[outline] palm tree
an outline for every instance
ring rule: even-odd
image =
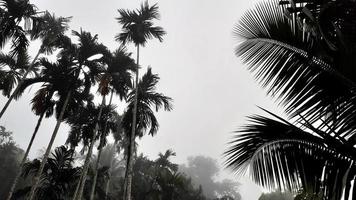
[[[15,56],[10,55],[12,54],[0,53],[0,64],[1,68],[0,73],[0,91],[1,89],[3,95],[9,98],[13,89],[16,85],[16,83],[20,82],[25,72],[30,73],[37,74],[39,70],[38,67],[39,67],[39,63],[38,62],[32,63],[32,69],[30,70],[27,70],[31,63],[30,62],[30,57],[26,51],[22,52],[20,52]]]
[[[42,89],[38,90],[35,96],[32,100],[33,105],[32,109],[39,117],[33,133],[30,140],[29,144],[26,149],[25,153],[20,164],[19,169],[15,178],[13,181],[11,188],[8,195],[7,200],[10,200],[17,185],[24,165],[27,160],[28,156],[34,140],[36,136],[43,118],[44,116],[48,117],[52,115],[53,113],[53,108],[55,103],[51,100],[53,93],[52,91],[46,91],[46,88],[40,88]]]
[[[63,50],[59,54],[60,58],[59,63],[60,66],[67,70],[65,74],[66,77],[62,84],[62,88],[58,92],[59,100],[56,107],[57,115],[57,122],[44,156],[39,170],[29,196],[29,200],[32,200],[39,183],[39,179],[59,129],[61,123],[67,116],[76,112],[77,107],[74,97],[77,95],[83,99],[87,99],[90,91],[90,86],[94,83],[98,73],[102,70],[101,68],[100,59],[93,59],[93,57],[100,54],[104,54],[107,52],[106,47],[97,42],[97,36],[93,37],[90,33],[83,31],[79,32],[73,31],[73,34],[79,38],[79,43],[75,44],[71,43],[70,39],[66,37],[61,37]],[[38,82],[46,82],[46,79],[37,79]],[[79,76],[83,74],[83,79]],[[74,92],[78,90],[81,92]],[[74,106],[67,106],[72,105]]]
[[[38,70],[33,68],[38,66],[40,62],[36,62],[40,53],[52,53],[58,44],[58,40],[64,33],[68,28],[69,18],[65,18],[61,17],[57,18],[47,12],[42,16],[37,19],[37,25],[32,29],[30,35],[32,40],[37,39],[41,39],[42,41],[41,47],[30,65],[28,62],[22,63],[17,61],[15,66],[12,68],[26,70],[22,77],[17,77],[18,84],[15,90],[11,95],[2,110],[0,114],[0,118],[4,113],[7,108],[11,102],[13,98],[18,98],[23,91],[26,87],[21,86],[26,81],[25,79],[29,72]],[[26,160],[44,115],[47,117],[51,116],[54,110],[48,109],[54,105],[50,100],[54,93],[52,89],[49,90],[43,87],[32,100],[34,113],[40,116],[37,123],[36,127],[33,133],[25,154],[20,166],[20,171],[22,167]],[[20,174],[21,170],[16,177],[14,181],[10,191],[7,199],[10,200],[18,181]],[[6,95],[9,95],[12,88],[14,84],[7,84],[7,85],[12,87],[11,88],[3,91],[7,91]],[[8,66],[11,66],[11,59],[8,55],[6,61],[7,59]],[[45,60],[42,60],[42,65],[52,65]],[[52,67],[46,68],[53,74],[50,69],[56,69]],[[24,56],[28,61],[28,56]],[[25,86],[29,86],[27,83]],[[13,83],[16,81],[11,81]],[[18,54],[18,56],[22,54]]]
[[[71,18],[66,18],[62,17],[56,18],[54,14],[52,16],[49,12],[45,12],[44,16],[37,17],[35,25],[30,31],[30,36],[32,40],[39,39],[42,41],[40,48],[31,63],[23,66],[19,69],[26,69],[21,78],[19,76],[17,79],[18,84],[14,92],[10,95],[11,90],[8,91],[7,95],[9,98],[6,103],[2,109],[0,113],[0,118],[2,117],[9,105],[16,95],[21,86],[24,80],[30,72],[32,72],[34,67],[36,66],[36,62],[38,58],[41,53],[45,53],[49,54],[52,53],[57,46],[58,40],[68,29],[68,24]],[[12,89],[15,81],[13,81],[11,85],[11,89]],[[27,66],[27,69],[22,67]]]
[[[137,49],[137,64],[135,85],[136,87],[135,92],[137,97],[139,74],[139,50],[140,46],[145,46],[148,39],[155,38],[162,42],[163,40],[163,35],[165,35],[165,31],[161,27],[157,26],[153,26],[152,20],[160,18],[157,3],[150,7],[147,1],[141,5],[140,9],[133,11],[121,9],[118,10],[120,17],[117,18],[118,22],[122,25],[123,31],[116,36],[116,40],[121,42],[125,44],[129,42],[133,42]],[[128,174],[128,179],[126,182],[125,188],[129,188],[124,195],[127,200],[131,200],[130,194],[130,187],[132,176],[132,167],[133,161],[131,156],[129,156],[128,167],[127,166]],[[134,99],[134,105],[132,119],[133,123],[130,140],[131,144],[135,144],[134,143],[136,128],[137,99]],[[132,145],[130,151],[129,149],[129,154],[132,155],[134,146]]]
[[[155,162],[158,167],[159,168],[170,171],[170,172],[174,172],[178,170],[178,165],[174,163],[173,163],[169,160],[172,156],[176,156],[176,153],[170,149],[166,151],[164,154],[160,153],[158,154],[159,158],[155,160]]]
[[[355,60],[347,57],[351,55],[355,48],[353,44],[355,37],[348,34],[348,28],[353,22],[350,10],[356,7],[346,7],[350,1],[344,5],[344,11],[339,5],[339,13],[331,13],[331,17],[320,23],[329,23],[331,19],[341,23],[334,27],[328,26],[328,32],[318,30],[318,24],[309,23],[308,27],[303,23],[307,21],[298,19],[304,15],[293,15],[287,19],[284,14],[299,12],[303,9],[296,9],[293,5],[286,9],[286,1],[278,5],[278,1],[271,1],[257,4],[256,9],[248,11],[243,17],[235,29],[235,34],[245,40],[237,47],[236,54],[250,65],[249,69],[254,73],[263,86],[268,88],[268,94],[278,98],[286,111],[289,121],[266,111],[271,117],[266,117],[257,115],[250,117],[250,123],[241,129],[231,143],[232,145],[226,153],[227,159],[227,166],[240,173],[249,171],[253,180],[259,184],[269,189],[291,190],[296,193],[301,189],[310,194],[323,194],[325,199],[348,199],[352,182],[355,176],[355,169],[354,161],[356,161],[355,136],[355,78],[350,67],[356,64]],[[303,11],[305,16],[317,18],[318,12],[307,12],[308,8],[314,8],[309,5]],[[338,33],[329,38],[324,35],[334,31]],[[345,14],[345,20],[339,20],[343,17],[340,12]]]
[[[131,198],[129,193],[131,193],[131,181],[129,169],[129,163],[133,156],[132,152],[136,136],[141,137],[148,131],[148,134],[153,136],[157,133],[159,125],[157,120],[152,109],[153,106],[157,112],[161,108],[167,111],[172,110],[171,98],[164,95],[156,92],[156,84],[158,83],[159,79],[158,75],[152,73],[151,68],[148,68],[147,72],[143,76],[140,81],[137,85],[138,90],[132,91],[128,94],[128,106],[123,117],[122,122],[125,134],[130,138],[129,145],[128,143],[127,167],[125,175],[125,179],[127,179],[127,187],[124,191],[126,190],[128,198]],[[134,114],[133,110],[134,110],[137,105],[137,109],[136,124],[131,120]],[[135,135],[131,136],[132,132],[131,132],[133,124],[136,126],[135,131]],[[133,138],[133,143],[132,140],[132,136]]]
[[[61,200],[69,196],[67,191],[70,190],[74,183],[79,177],[81,169],[78,167],[73,167],[74,160],[71,156],[73,151],[64,146],[59,146],[61,147],[56,148],[54,152],[50,158],[46,162],[44,171],[42,172],[41,179],[41,183],[36,194],[36,199],[46,199]],[[23,177],[33,177],[38,171],[40,167],[41,161],[36,159],[32,161],[25,164],[22,174]],[[18,198],[25,195],[30,192],[31,186],[29,186],[24,188],[17,191],[14,196]]]
[[[104,59],[107,65],[107,71],[104,70],[99,79],[99,88],[98,92],[102,95],[102,100],[101,107],[105,106],[105,99],[107,95],[111,89],[112,92],[109,104],[111,104],[113,94],[114,90],[119,96],[122,100],[131,86],[131,76],[130,71],[134,71],[135,67],[134,61],[130,58],[130,54],[126,53],[126,49],[124,47],[120,47],[113,55],[109,54],[105,55]],[[100,127],[98,123],[95,127],[94,132],[90,141],[89,149],[84,165],[83,169],[82,180],[79,185],[78,194],[74,195],[73,199],[81,199],[85,183],[87,170],[89,169],[89,163],[92,152],[94,145],[95,140],[94,140],[96,133]],[[98,167],[98,163],[100,159],[101,149],[104,144],[104,141],[107,135],[106,130],[106,124],[101,128],[105,130],[99,134],[100,141],[99,144],[98,161],[96,164],[94,171],[94,177],[92,189],[91,193],[90,198],[93,199],[95,194],[95,187],[97,176],[96,170]],[[100,111],[97,118],[100,119],[102,114]]]
[[[32,4],[30,4],[29,0],[18,1],[10,0],[0,0],[0,16],[1,20],[0,25],[1,29],[0,30],[0,48],[3,48],[7,43],[7,41],[11,40],[11,56],[15,56],[19,53],[26,51],[29,42],[26,36],[26,31],[30,30],[37,22],[37,16],[38,12],[36,6]],[[22,22],[24,22],[24,27],[21,26]]]
[[[116,131],[117,125],[117,117],[118,115],[115,110],[115,107],[102,105],[96,107],[90,104],[85,107],[79,110],[78,114],[74,115],[68,119],[71,128],[68,142],[70,142],[72,146],[76,145],[81,139],[83,142],[84,148],[88,147],[89,149],[84,163],[80,181],[78,183],[76,191],[74,195],[75,198],[79,198],[78,196],[82,195],[80,190],[84,190],[84,187],[89,167],[85,168],[88,161],[90,164],[90,159],[88,159],[88,155],[92,156],[90,151],[92,151],[94,146],[95,140],[101,139],[102,144],[99,145],[105,145],[106,141],[100,138],[105,138],[111,132]],[[100,120],[97,119],[100,113]],[[107,127],[104,133],[105,125]],[[95,180],[95,173],[94,178]],[[87,170],[87,172],[84,171]]]
[[[122,46],[106,59],[107,69],[100,79],[99,88],[100,93],[105,97],[111,89],[111,96],[109,102],[110,106],[112,101],[114,91],[118,95],[121,100],[125,99],[128,91],[131,86],[131,72],[135,71],[136,66],[133,59],[130,59],[131,53],[127,53],[126,48]],[[95,165],[94,172],[94,177],[90,199],[93,200],[95,193],[95,188],[97,176],[97,169],[98,169],[101,156],[101,151],[103,147],[105,137],[104,132],[106,134],[107,124],[105,124],[103,132],[100,136],[98,151],[98,156],[97,161]],[[118,114],[117,116],[113,116],[116,120],[118,124],[120,120]],[[116,134],[122,134],[116,131],[115,135]]]

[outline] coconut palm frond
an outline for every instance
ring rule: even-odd
[[[342,196],[342,192],[345,188],[353,179],[356,168],[353,163],[352,158],[354,154],[354,150],[341,150],[330,145],[327,138],[318,137],[315,133],[307,132],[274,115],[277,119],[273,119],[261,116],[253,116],[249,118],[250,123],[242,128],[234,138],[231,143],[231,147],[224,153],[227,158],[226,163],[228,167],[239,173],[244,173],[248,171],[253,180],[264,187],[270,190],[288,190],[296,192],[303,188],[317,194],[320,192],[331,198],[335,194],[338,200]],[[337,187],[337,191],[333,190],[337,186],[344,186],[342,187]]]
[[[241,57],[243,61],[249,65],[249,70],[253,72],[257,80],[259,80],[263,87],[268,88],[268,94],[277,97],[284,106],[289,117],[301,120],[300,116],[302,116],[312,123],[320,122],[320,119],[325,119],[322,123],[329,134],[336,132],[341,137],[347,139],[355,135],[355,113],[350,111],[356,109],[355,94],[355,84],[342,73],[335,68],[333,60],[328,54],[321,51],[315,37],[307,32],[303,31],[303,27],[293,23],[289,19],[284,16],[285,10],[284,6],[279,6],[277,1],[268,1],[258,4],[256,8],[247,12],[236,27],[234,31],[237,36],[243,38],[243,42],[236,48],[236,54]]]

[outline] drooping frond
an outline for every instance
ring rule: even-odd
[[[288,190],[296,192],[302,189],[315,194],[321,193],[330,198],[335,195],[339,200],[344,192],[348,191],[347,185],[353,180],[356,167],[353,158],[355,154],[354,150],[348,151],[339,150],[330,145],[328,140],[321,137],[317,137],[315,133],[306,132],[282,119],[277,117],[277,120],[261,116],[253,116],[249,118],[251,122],[238,131],[231,143],[230,148],[224,153],[227,158],[226,163],[228,167],[240,173],[249,172],[253,180],[264,187],[270,190]]]
[[[57,40],[69,29],[68,23],[69,23],[71,18],[69,17],[57,17],[53,14],[51,14],[47,11],[41,16],[36,18],[36,25],[32,28],[30,32],[30,36],[32,40],[39,39],[43,40],[42,41],[41,51],[45,52],[46,53],[52,53],[56,44]]]
[[[167,111],[172,110],[172,98],[166,96],[156,91],[156,86],[159,80],[158,74],[153,74],[151,68],[148,68],[147,72],[144,74],[138,84],[137,109],[137,136],[142,137],[147,131],[149,135],[154,135],[158,131],[159,125],[154,113],[153,108],[157,111],[162,108]],[[128,100],[127,100],[129,104],[125,113],[123,117],[122,123],[125,130],[126,134],[129,134],[131,130],[133,116],[132,116],[134,104],[135,95],[135,91],[133,89],[128,95]]]

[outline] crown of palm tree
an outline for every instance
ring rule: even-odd
[[[26,31],[32,27],[32,23],[37,20],[34,18],[37,14],[37,8],[27,0],[16,1],[14,0],[0,0],[0,19],[1,17],[0,25],[1,29],[0,30],[1,34],[0,35],[0,47],[3,48],[7,41],[11,39],[11,55],[16,56],[20,52],[24,52],[28,45],[28,41],[26,37]],[[21,27],[19,23],[24,21],[24,27]]]
[[[102,134],[104,139],[111,132],[116,132],[118,127],[117,124],[118,124],[117,120],[120,120],[119,116],[115,110],[115,106],[111,105],[104,106],[102,112],[101,118],[97,122],[97,117],[100,110],[100,106],[95,106],[89,103],[88,105],[80,108],[77,113],[69,117],[67,121],[70,126],[70,130],[68,138],[66,143],[74,147],[78,145],[81,140],[85,149],[92,141],[90,141],[92,134],[96,134],[94,130],[97,123],[98,122],[99,128],[98,133],[95,139],[99,139]],[[106,140],[103,140],[104,144],[101,144],[101,146],[105,146]],[[104,133],[104,131],[106,125],[106,129]]]
[[[100,76],[98,82],[99,82],[99,86],[98,90],[101,95],[106,95],[112,90],[119,96],[121,100],[126,98],[127,93],[132,86],[132,81],[131,83],[132,76],[132,72],[134,72],[136,68],[135,61],[131,57],[131,53],[128,53],[126,48],[124,46],[120,46],[120,47],[112,53],[105,55],[104,62],[107,67]]]
[[[163,35],[165,35],[165,31],[161,27],[157,26],[153,26],[152,20],[159,19],[160,15],[159,15],[157,3],[150,7],[147,1],[142,3],[140,9],[135,10],[133,11],[121,9],[118,10],[120,17],[116,18],[122,26],[122,33],[119,33],[115,38],[116,40],[121,42],[124,44],[132,42],[136,45],[140,45],[145,46],[148,39],[156,38],[160,41],[163,41]]]
[[[158,131],[159,124],[152,109],[154,109],[157,111],[162,108],[167,111],[172,110],[172,99],[160,93],[156,93],[156,86],[159,80],[158,74],[153,74],[151,68],[148,68],[147,72],[143,76],[139,82],[138,86],[137,107],[137,130],[136,134],[141,137],[142,137],[145,131],[148,131],[148,134],[153,135]],[[122,121],[124,129],[127,134],[131,131],[132,117],[132,111],[134,104],[135,95],[135,91],[131,91],[128,95],[128,107],[123,117],[123,121]]]
[[[17,83],[21,80],[22,76],[28,68],[30,64],[30,60],[29,62],[30,57],[27,52],[28,51],[23,51],[14,56],[10,54],[0,53],[0,67],[1,65],[0,74],[0,90],[2,90],[2,94],[5,96],[9,97],[12,91],[15,87]],[[31,73],[37,74],[39,70],[39,63],[35,61],[33,68],[32,67]]]
[[[50,14],[47,10],[44,14],[36,18],[36,23],[33,28],[29,31],[31,40],[40,39],[42,40],[41,49],[40,48],[41,53],[44,52],[48,54],[52,53],[54,49],[56,46],[56,40],[58,40],[69,28],[68,24],[70,21],[71,17],[59,17],[57,18],[54,14]]]

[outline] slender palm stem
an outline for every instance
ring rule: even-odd
[[[30,140],[30,142],[27,148],[24,156],[20,164],[19,169],[14,180],[8,195],[7,200],[10,200],[12,197],[14,191],[21,175],[22,170],[25,162],[26,162],[28,155],[39,128],[45,113],[43,112],[40,116],[38,120],[34,131]]]
[[[135,142],[136,125],[137,117],[137,109],[138,93],[138,89],[139,69],[139,46],[137,43],[137,62],[136,71],[135,90],[134,105],[133,112],[133,116],[132,129],[130,137],[130,144],[129,153],[126,172],[127,176],[127,177],[124,178],[128,181],[126,181],[124,196],[124,200],[131,200],[131,187],[132,183],[133,167],[133,154]]]
[[[99,127],[99,123],[102,113],[103,108],[105,104],[105,96],[103,96],[102,99],[102,101],[97,119],[96,126],[91,138],[91,142],[89,148],[85,161],[83,168],[82,175],[82,182],[80,182],[80,186],[78,192],[78,194],[73,197],[73,200],[81,200],[84,188],[85,183],[86,181],[86,177],[88,172],[90,161],[91,155],[92,157],[92,152],[94,147],[95,141],[95,137],[98,131]]]
[[[77,197],[79,190],[79,189],[81,185],[82,180],[82,176],[80,176],[79,180],[76,186],[76,188],[73,195],[73,199],[77,198]]]
[[[106,132],[107,128],[107,124],[108,122],[106,120],[105,124],[104,131],[103,131],[101,136],[100,137],[99,145],[98,154],[94,170],[94,176],[92,185],[91,189],[90,200],[94,200],[96,184],[97,180],[99,165],[101,157],[104,139],[105,138],[104,135]],[[113,91],[112,90],[110,98],[109,103],[108,105],[110,106],[112,102],[113,95]]]
[[[94,200],[95,194],[95,190],[98,174],[99,164],[101,157],[102,152],[101,148],[98,152],[97,159],[94,170],[94,176],[92,185],[91,190],[90,196],[90,200]],[[101,139],[100,140],[101,142]]]
[[[41,175],[48,158],[55,139],[62,121],[63,119],[64,114],[70,98],[71,98],[72,90],[69,90],[64,103],[62,107],[61,111],[54,130],[51,137],[50,141],[48,145],[45,153],[42,160],[39,170],[36,175],[35,177],[34,184],[31,189],[30,194],[28,200],[32,200],[34,199],[35,191],[37,188],[39,184]]]
[[[30,65],[22,77],[13,93],[10,96],[6,103],[2,109],[0,113],[0,118],[1,118],[12,101],[20,89],[21,85],[23,84],[24,80],[32,69],[33,69],[34,65],[40,54],[42,50],[42,46],[37,53],[35,57],[32,61]]]
[[[105,192],[105,200],[108,198],[108,194],[109,190],[110,182],[112,174],[112,169],[114,160],[115,150],[114,151],[111,157],[109,169],[109,177],[106,183]],[[117,142],[115,139],[114,146],[113,148],[116,148],[117,144]]]

